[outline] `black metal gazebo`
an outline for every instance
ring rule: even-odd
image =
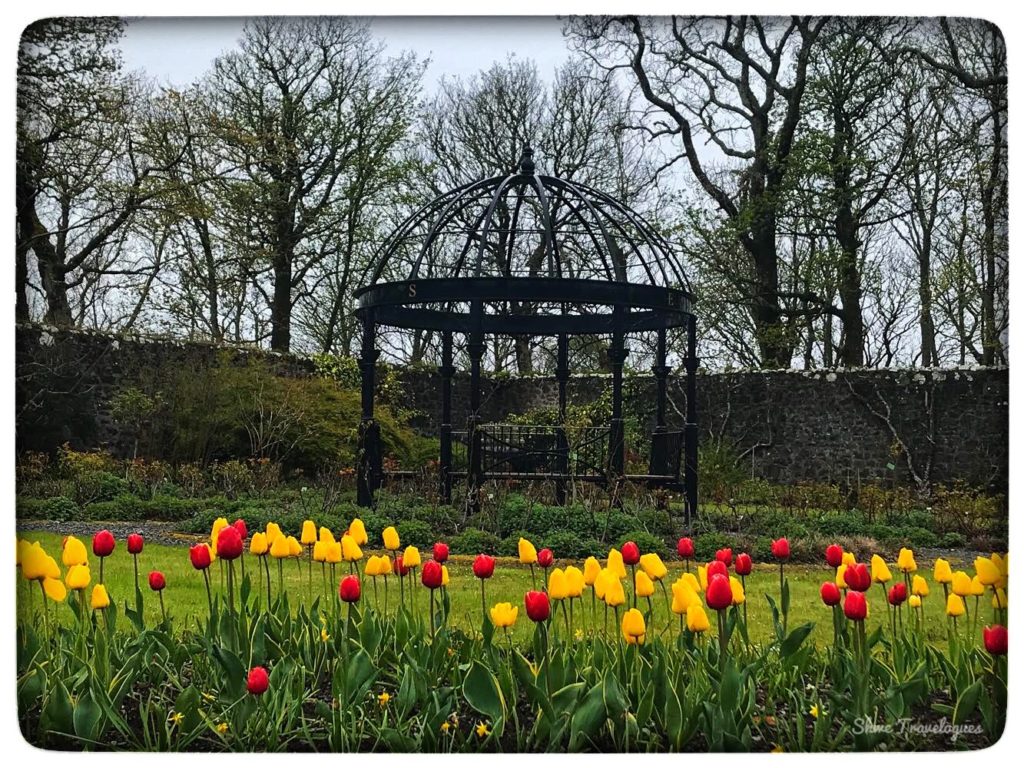
[[[481,484],[489,479],[554,479],[558,501],[564,503],[566,482],[591,479],[618,487],[624,479],[685,491],[687,522],[697,506],[696,322],[688,283],[670,244],[634,211],[594,188],[536,172],[532,150],[526,146],[517,168],[510,174],[479,180],[442,194],[401,223],[383,245],[369,284],[356,292],[356,314],[361,321],[362,416],[359,437],[358,504],[369,507],[383,478],[380,430],[374,419],[376,336],[378,326],[439,332],[442,341],[440,424],[440,493],[445,502],[451,502],[453,481],[465,478],[469,505],[477,506]],[[546,428],[485,424],[481,417],[481,364],[487,335],[557,338],[558,426]],[[569,377],[569,336],[608,335],[613,407],[609,424],[580,442],[592,448],[570,447],[565,422]],[[630,332],[656,332],[657,403],[648,474],[625,474],[625,438],[622,406],[626,337]],[[667,329],[686,327],[686,418],[683,430],[670,430],[666,423],[667,379]],[[463,334],[470,362],[469,415],[465,433],[452,429],[453,334]]]

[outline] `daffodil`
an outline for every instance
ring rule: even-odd
[[[476,735],[480,738],[486,738],[491,732],[489,727],[483,722],[479,722],[475,728]]]

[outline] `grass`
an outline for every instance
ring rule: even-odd
[[[145,601],[145,621],[150,625],[160,622],[160,600],[148,588],[147,576],[151,570],[163,571],[167,581],[164,599],[169,619],[177,628],[194,627],[198,619],[205,619],[208,608],[203,577],[190,564],[187,547],[147,544],[139,559],[139,578]],[[828,568],[792,565],[785,568],[791,591],[790,629],[808,621],[816,624],[811,639],[820,646],[831,642],[831,609],[823,605],[818,595],[821,582],[832,575]],[[449,562],[450,625],[472,633],[482,626],[480,584],[471,571],[472,558],[455,556]],[[533,587],[530,570],[511,559],[499,559],[494,575],[486,584],[487,607],[503,600],[521,607],[512,640],[525,644],[532,636],[532,625],[523,608],[523,594]],[[748,627],[752,642],[764,642],[772,635],[772,621],[766,593],[778,602],[779,576],[776,565],[760,564],[746,580]],[[104,564],[105,581],[111,598],[120,609],[134,604],[134,575],[132,557],[127,553],[124,542],[120,540],[114,553]],[[313,563],[311,586],[308,578],[309,566],[304,554],[302,561],[284,560],[284,584],[293,605],[324,593],[319,563]],[[932,593],[924,602],[924,630],[928,641],[944,645],[948,637],[941,586],[931,582],[931,563],[921,563],[921,572],[929,581]],[[674,634],[678,628],[678,617],[671,613],[660,587],[650,599],[654,617],[648,632]],[[40,605],[40,589],[18,578],[18,620],[29,621]],[[889,621],[881,587],[874,585],[867,594],[871,608],[867,631]],[[589,589],[574,607],[573,630],[591,631],[594,626]],[[37,541],[60,562],[61,535],[25,531],[20,537]],[[415,609],[427,622],[428,591],[419,583],[417,570]],[[396,577],[388,578],[388,612],[395,613],[401,600]],[[981,598],[977,634],[991,618],[990,597]],[[683,563],[671,562],[665,584],[670,599],[672,583],[683,570]],[[215,562],[210,571],[212,587],[224,595],[220,564]],[[74,594],[56,612],[61,621],[71,623]],[[362,603],[376,605],[371,578],[364,581]],[[255,580],[257,559],[246,554],[246,573],[251,580]],[[271,589],[276,596],[278,588],[277,563],[271,562]],[[253,593],[265,595],[265,577],[252,583]],[[384,609],[384,581],[378,578],[379,610]],[[564,631],[563,614],[559,608],[553,616],[559,632]],[[95,558],[89,557],[94,584],[100,570]],[[604,610],[599,600],[595,626],[600,631]],[[908,608],[904,606],[904,621],[909,628],[914,621]],[[337,565],[337,579],[348,573],[347,564]],[[609,631],[619,631],[609,611]],[[968,608],[973,617],[976,602],[968,597]],[[407,579],[404,599],[412,608]],[[968,632],[967,622],[960,620],[959,631]],[[645,613],[648,606],[642,597],[639,606]],[[541,584],[541,569],[537,569],[537,586]],[[235,562],[235,575],[240,576],[240,564]],[[627,585],[627,601],[632,593]]]

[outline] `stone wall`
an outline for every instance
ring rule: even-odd
[[[908,485],[962,481],[1004,493],[1008,482],[1009,376],[1006,368],[943,370],[780,371],[700,374],[697,380],[701,441],[720,441],[732,447],[751,475],[777,482],[821,481],[853,486],[870,481]],[[118,338],[99,333],[20,326],[17,330],[17,447],[48,450],[65,441],[81,447],[104,445],[123,450],[123,438],[106,405],[118,388],[139,382],[160,363],[197,369],[221,357],[240,363],[253,354],[270,359],[282,375],[310,375],[314,368],[309,360],[260,351],[162,339]],[[547,377],[498,377],[485,380],[482,414],[487,421],[499,421],[512,414],[556,406],[556,381]],[[426,434],[436,434],[440,397],[440,377],[433,371],[409,370],[401,372],[408,406],[418,412],[413,424]],[[626,377],[626,412],[636,424],[650,424],[654,414],[654,379],[649,375]],[[570,400],[579,403],[593,402],[611,385],[607,375],[579,375],[569,381]],[[458,374],[453,387],[453,423],[465,425],[468,406],[468,375]],[[670,377],[669,424],[679,425],[685,409],[684,379]]]

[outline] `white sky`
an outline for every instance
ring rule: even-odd
[[[386,41],[390,54],[412,49],[421,58],[431,58],[424,84],[429,91],[443,75],[470,75],[506,59],[509,54],[535,60],[541,77],[548,79],[556,67],[568,58],[568,52],[561,34],[561,21],[554,17],[376,17],[371,20],[374,35]],[[120,45],[127,70],[143,70],[159,83],[183,88],[202,76],[220,53],[235,47],[245,18],[208,18],[137,18],[128,24]]]

